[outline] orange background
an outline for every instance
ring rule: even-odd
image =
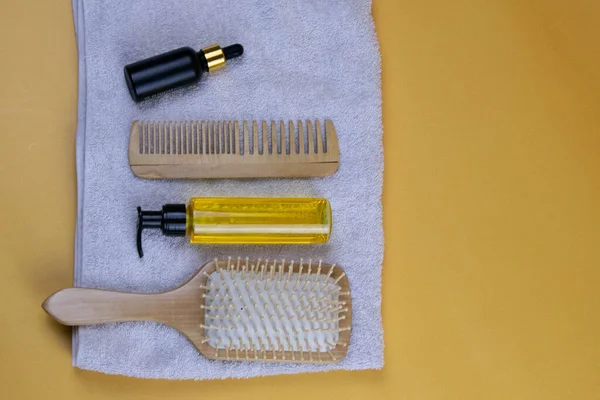
[[[600,39],[600,2],[592,0],[552,1],[374,0],[374,14],[382,51],[385,165],[384,212],[386,242],[383,309],[386,365],[382,371],[342,372],[233,381],[178,382],[139,380],[77,370],[70,366],[70,330],[51,321],[39,307],[46,296],[58,289],[72,285],[73,243],[76,210],[75,151],[77,60],[70,1],[1,0],[0,27],[0,181],[2,185],[0,236],[0,291],[2,323],[0,334],[0,392],[5,399],[59,398],[63,399],[266,398],[303,399],[339,398],[358,399],[504,399],[508,398],[585,399],[600,397]]]

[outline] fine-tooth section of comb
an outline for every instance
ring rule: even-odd
[[[200,284],[204,304],[200,305],[203,332],[201,352],[209,358],[224,360],[270,361],[310,363],[333,363],[342,359],[346,353],[351,331],[351,303],[348,281],[343,270],[335,265],[326,265],[321,262],[306,261],[264,260],[253,261],[229,258],[228,262],[216,260],[204,274],[205,281]]]
[[[129,160],[130,166],[135,175],[142,178],[157,179],[182,178],[235,178],[314,177],[331,175],[337,170],[339,162],[339,150],[336,132],[332,121],[279,121],[155,121],[137,120],[132,123],[129,146]]]

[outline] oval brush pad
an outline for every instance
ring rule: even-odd
[[[314,264],[310,260],[307,264],[301,259],[299,263],[292,261],[286,265],[285,261],[243,262],[239,260],[233,263],[229,261],[227,266],[206,274],[207,281],[203,307],[207,343],[215,349],[215,358],[269,360],[310,362],[337,361],[340,355],[336,347],[346,347],[348,343],[350,310],[349,294],[346,280],[339,285],[346,275],[333,265],[324,267],[321,262]]]

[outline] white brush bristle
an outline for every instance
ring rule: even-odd
[[[208,344],[217,349],[225,350],[227,359],[246,359],[247,352],[251,352],[251,358],[271,358],[294,357],[284,352],[301,352],[301,357],[312,360],[312,352],[329,354],[339,342],[341,321],[345,319],[348,308],[344,301],[339,301],[341,290],[337,281],[330,277],[331,271],[324,268],[321,272],[321,262],[315,264],[301,260],[299,272],[291,272],[295,264],[297,268],[299,263],[280,261],[261,261],[253,263],[239,259],[219,268],[210,274],[206,284],[204,329]]]

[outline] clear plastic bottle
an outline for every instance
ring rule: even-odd
[[[183,204],[165,204],[160,211],[143,211],[138,206],[138,222],[137,241],[139,255],[143,256],[141,235],[143,229],[152,228],[161,229],[163,234],[171,236],[189,236],[191,243],[204,244],[303,244],[324,243],[329,240],[332,220],[330,204],[326,199],[320,198],[192,198],[187,206]]]

